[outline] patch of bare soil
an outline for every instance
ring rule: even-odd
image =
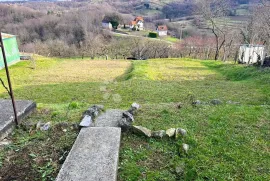
[[[69,152],[76,138],[79,130],[70,124],[63,124],[59,124],[54,126],[47,131],[39,131],[22,127],[15,130],[15,134],[8,139],[12,139],[12,144],[8,145],[4,149],[0,150],[0,156],[2,153],[2,167],[1,164],[1,156],[0,157],[0,180],[7,181],[15,180],[17,181],[54,180],[58,173],[61,166]]]

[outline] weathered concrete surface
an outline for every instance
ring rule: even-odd
[[[14,118],[8,114],[0,114],[0,140],[4,139],[5,138],[12,132],[14,125]]]
[[[1,140],[7,136],[12,131],[14,124],[14,115],[13,111],[12,102],[9,100],[0,99],[0,140]],[[16,103],[17,113],[19,121],[20,121],[28,115],[36,108],[36,104],[34,102],[30,101],[18,100]]]
[[[91,116],[87,115],[85,115],[80,124],[79,125],[79,126],[84,127],[89,127],[94,124]]]
[[[87,128],[82,128],[72,148],[57,177],[56,181],[116,181],[117,179],[118,161],[120,145],[121,133],[121,129],[113,127],[91,127]]]
[[[107,110],[106,112],[102,114],[98,117],[97,118],[95,122],[95,127],[116,127],[120,126],[118,124],[121,119],[123,115],[124,110],[110,109],[112,110]]]

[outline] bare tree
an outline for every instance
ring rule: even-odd
[[[151,40],[147,40],[143,38],[133,38],[132,41],[132,53],[135,58],[140,59],[147,58],[146,53],[145,53],[149,47],[150,41]]]
[[[0,81],[3,87],[8,93],[11,97],[11,93],[7,86],[5,84],[3,80],[2,79],[1,77],[0,80]]]
[[[269,7],[270,7],[270,0],[261,0],[261,3],[264,5],[262,6]]]
[[[90,36],[89,34],[85,41],[84,40],[81,44],[81,48],[79,50],[80,54],[82,58],[82,59],[86,56],[90,56],[92,60],[93,59],[99,55],[101,50],[102,45],[103,43],[102,36],[96,35],[98,36],[94,36],[94,34],[91,34]]]
[[[246,24],[241,30],[241,34],[243,37],[244,42],[248,44],[262,44],[269,48],[268,49],[270,52],[270,10],[269,12],[270,5],[270,1],[268,0],[261,0],[262,3],[254,7],[250,16],[249,20]]]
[[[258,31],[256,31],[255,27],[256,27],[255,23],[256,19],[255,17],[251,15],[249,19],[245,24],[242,28],[241,26],[240,32],[241,30],[241,36],[242,34],[244,43],[249,44],[253,44],[253,42],[255,42],[258,37]]]
[[[270,1],[268,0],[264,0],[263,5],[261,6],[259,6],[255,9],[254,14],[253,16],[256,17],[255,28],[257,32],[258,30],[260,40],[262,41],[264,45],[268,46],[269,52],[270,50],[270,10],[269,12],[270,6]]]
[[[216,46],[215,55],[214,59],[217,60],[219,57],[220,51],[224,45],[226,41],[226,32],[224,32],[228,29],[226,20],[225,18],[229,11],[229,4],[227,0],[199,0],[196,2],[197,8],[197,9],[196,13],[202,16],[207,23],[208,24],[208,28],[211,30],[215,37],[215,41]],[[220,22],[223,21],[223,23]]]

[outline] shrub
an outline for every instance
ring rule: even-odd
[[[151,38],[157,38],[158,37],[158,33],[154,32],[149,32],[149,35],[147,35]]]

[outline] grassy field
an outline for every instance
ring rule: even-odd
[[[109,108],[116,108],[127,109],[133,101],[140,104],[141,108],[135,116],[135,125],[141,125],[153,130],[181,127],[188,131],[188,136],[184,139],[149,139],[128,133],[123,133],[119,166],[119,181],[156,180],[263,180],[269,180],[270,151],[269,133],[270,107],[270,70],[218,62],[186,59],[159,59],[144,61],[126,61],[78,60],[52,59],[40,57],[36,64],[36,69],[29,68],[29,62],[21,62],[10,68],[14,85],[16,99],[30,99],[38,102],[38,111],[25,121],[35,123],[39,121],[47,122],[51,121],[55,126],[50,132],[31,131],[22,128],[17,130],[11,138],[13,143],[0,152],[0,178],[4,173],[21,180],[33,180],[33,174],[36,180],[49,180],[55,177],[60,167],[59,158],[65,156],[78,132],[70,127],[64,131],[59,127],[59,123],[78,123],[82,112],[93,104],[102,104]],[[190,104],[192,100],[200,100],[207,103],[213,99],[218,99],[222,101],[222,105],[215,106],[207,104],[194,107]],[[182,143],[190,144],[190,149],[187,155],[180,154],[179,149]],[[4,89],[0,88],[0,97],[4,98],[8,97]],[[7,171],[21,169],[23,174]],[[176,105],[181,101],[184,108],[178,109]],[[4,71],[0,70],[0,78],[4,77]],[[237,104],[231,104],[226,102],[237,102]]]
[[[269,103],[269,71],[259,71],[252,67],[246,67],[229,64],[223,64],[209,61],[171,60],[154,60],[147,62],[136,62],[134,70],[131,74],[134,78],[144,79],[147,86],[143,88],[146,102],[136,116],[137,125],[142,125],[153,130],[167,129],[174,127],[181,127],[187,129],[189,136],[184,140],[174,140],[168,139],[160,140],[139,138],[133,135],[125,135],[121,156],[120,180],[227,180],[231,179],[238,180],[269,180],[269,171],[268,167],[270,163],[269,156],[269,120],[270,116]],[[189,103],[189,95],[193,95],[195,98],[206,102],[217,97],[224,102],[231,101],[240,102],[240,105],[225,104],[218,106],[205,105],[194,108]],[[188,155],[179,155],[178,151],[182,142],[190,145],[191,149]],[[175,102],[183,102],[185,106],[180,110],[176,108]]]
[[[180,41],[180,39],[174,37],[168,36],[164,38],[166,39],[164,40],[174,43],[176,43]]]

